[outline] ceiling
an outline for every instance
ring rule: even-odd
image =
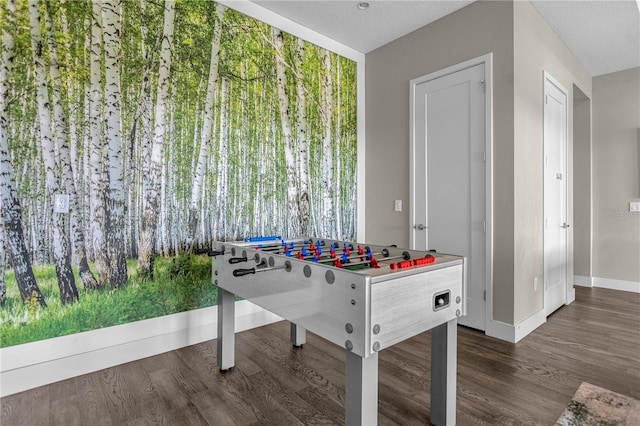
[[[337,0],[250,0],[255,3],[280,15],[326,36],[360,52],[367,53],[389,42],[470,4],[474,0],[423,0],[419,1],[397,0],[367,0],[370,5],[365,11],[358,8],[359,1]],[[581,62],[592,76],[604,74],[640,66],[640,0],[597,1],[591,0],[531,0],[534,6],[549,25]]]

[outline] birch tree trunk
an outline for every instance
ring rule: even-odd
[[[285,155],[287,182],[287,202],[289,223],[287,235],[292,236],[301,235],[300,213],[298,191],[296,156],[295,155],[295,144],[291,124],[289,100],[286,89],[287,84],[284,54],[284,40],[282,31],[271,26],[272,37],[272,41],[276,51],[276,79],[282,132],[285,142]]]
[[[335,237],[339,239],[344,239],[342,221],[342,217],[344,210],[341,205],[342,193],[347,190],[342,179],[342,171],[343,169],[341,148],[342,142],[341,119],[342,115],[340,110],[341,106],[341,61],[338,57],[336,61],[337,75],[337,96],[336,103],[338,110],[336,117],[336,128],[332,145],[335,150],[335,172],[334,181],[336,185],[334,189],[335,230]]]
[[[0,308],[4,305],[6,298],[6,287],[4,275],[5,269],[5,261],[6,257],[5,252],[5,245],[4,222],[3,215],[0,214]]]
[[[43,55],[44,48],[41,35],[39,5],[40,0],[29,0],[29,11],[31,35],[31,44],[34,66],[38,115],[40,130],[40,140],[46,173],[46,185],[50,202],[52,202],[55,194],[59,193],[55,147],[52,135],[52,129],[49,108],[50,104]],[[54,213],[52,217],[52,227],[53,253],[60,296],[62,304],[71,303],[78,300],[78,294],[71,266],[71,253],[69,237],[69,226],[66,214]]]
[[[87,30],[84,36],[84,50],[86,53],[83,58],[82,65],[89,71],[89,79],[81,84],[82,96],[82,115],[79,121],[83,124],[81,128],[80,137],[83,148],[82,153],[82,157],[77,160],[83,165],[79,168],[82,170],[82,186],[83,222],[85,226],[85,234],[87,242],[86,247],[89,260],[93,262],[95,258],[94,254],[93,237],[91,226],[92,222],[91,189],[91,177],[89,161],[91,152],[91,119],[90,115],[91,99],[91,85],[89,80],[92,78],[91,72],[92,48],[92,32],[93,20],[90,15],[84,18],[83,28]],[[100,282],[98,279],[98,287],[100,287]]]
[[[129,175],[127,180],[128,208],[128,223],[130,230],[128,237],[129,252],[132,257],[138,257],[139,229],[140,225],[139,220],[141,208],[141,195],[145,190],[134,191],[130,190],[132,184],[141,188],[146,187],[147,171],[142,168],[148,167],[152,140],[151,117],[151,97],[150,82],[153,65],[151,50],[146,42],[148,30],[146,20],[143,18],[140,24],[140,57],[145,65],[140,79],[141,83],[139,92],[137,109],[133,119],[130,134],[131,148],[129,166]],[[140,0],[140,14],[146,18],[147,6],[147,0]],[[137,139],[140,143],[134,144]]]
[[[78,263],[79,274],[86,289],[96,289],[98,285],[96,280],[89,267],[86,253],[83,222],[78,195],[76,189],[68,140],[68,135],[62,96],[60,88],[61,82],[61,77],[50,15],[46,6],[44,10],[45,24],[47,34],[49,53],[51,87],[54,117],[54,132],[57,151],[59,155],[60,165],[64,187],[69,197],[69,204],[71,235],[73,243],[75,261]]]
[[[102,16],[100,3],[96,1],[92,3],[91,43],[90,62],[89,127],[90,152],[89,156],[88,167],[90,178],[90,199],[91,217],[90,226],[93,244],[94,261],[98,276],[98,288],[102,288],[110,284],[110,269],[105,238],[106,208],[106,200],[108,196],[107,180],[104,171],[104,146],[102,120],[102,83],[101,74],[103,42]]]
[[[329,238],[334,236],[332,228],[333,220],[335,212],[333,205],[333,187],[334,183],[332,169],[333,164],[332,147],[332,130],[333,100],[331,70],[331,61],[329,51],[323,49],[322,63],[323,62],[321,89],[321,114],[324,131],[322,145],[322,203],[323,207],[322,216],[322,222],[323,236]]]
[[[14,55],[14,39],[9,29],[15,29],[15,22],[16,0],[7,0],[5,19],[2,32],[2,51],[0,59],[0,224],[3,228],[0,237],[0,263],[5,261],[4,248],[8,250],[17,283],[23,302],[32,298],[36,299],[40,306],[46,306],[44,298],[38,286],[32,270],[31,261],[26,247],[22,225],[22,210],[15,187],[12,164],[9,154],[9,114],[7,98],[9,93],[8,80],[13,65]],[[4,289],[4,271],[0,271],[2,278],[2,289]]]
[[[169,183],[168,178],[171,173],[169,169],[172,167],[173,161],[173,144],[169,143],[167,145],[168,151],[168,161],[162,161],[160,184],[158,211],[158,218],[156,228],[159,229],[156,233],[156,244],[155,242],[156,251],[162,256],[169,256],[169,251],[170,251],[167,237],[168,229],[172,226],[167,215],[169,209],[168,202]],[[167,140],[172,136],[167,131]]]
[[[217,235],[223,238],[227,237],[226,219],[227,215],[227,200],[228,188],[227,184],[228,166],[228,109],[227,105],[228,91],[227,81],[223,78],[221,84],[220,117],[219,142],[218,178],[216,192],[216,203],[218,207],[217,228]]]
[[[74,181],[77,182],[76,187],[77,191],[82,184],[81,173],[78,172],[81,170],[81,161],[78,154],[77,117],[78,104],[77,99],[72,95],[81,89],[74,89],[74,84],[77,84],[72,77],[73,73],[67,73],[66,87],[68,98],[69,132],[69,146],[72,169]],[[70,30],[64,8],[66,0],[60,0],[60,20],[63,34],[70,34]],[[64,45],[64,50],[63,61],[70,67],[72,63],[71,52],[71,44],[68,38],[65,38]],[[50,40],[54,40],[50,35]],[[79,202],[76,203],[80,206]]]
[[[160,191],[162,175],[163,155],[166,127],[166,120],[170,79],[169,78],[172,56],[175,9],[175,4],[173,0],[169,0],[164,3],[164,22],[158,81],[158,88],[155,113],[155,121],[153,141],[149,169],[149,183],[144,195],[142,222],[139,247],[138,266],[141,274],[153,280],[153,265],[155,254],[155,246],[159,207]]]
[[[299,207],[300,215],[300,235],[309,235],[310,203],[310,196],[309,192],[310,180],[308,168],[309,158],[309,144],[308,127],[306,109],[306,96],[304,82],[304,75],[303,64],[305,53],[305,41],[297,37],[295,60],[295,67],[297,75],[296,82],[297,106],[297,128],[299,157],[298,161],[299,165],[300,197]]]
[[[108,214],[107,218],[106,237],[107,253],[110,269],[110,283],[113,288],[119,287],[127,281],[127,272],[124,239],[125,198],[124,187],[123,153],[121,113],[120,73],[120,57],[121,53],[120,38],[122,31],[122,0],[103,0],[102,5],[105,64],[105,125],[109,178],[109,187],[106,210]]]
[[[201,132],[200,148],[198,158],[191,194],[191,199],[189,207],[188,230],[188,241],[192,249],[195,247],[198,222],[198,210],[200,206],[201,197],[206,165],[209,157],[210,149],[212,142],[212,131],[214,120],[213,116],[214,112],[215,90],[218,79],[218,71],[220,48],[221,27],[224,14],[226,7],[218,3],[216,6],[217,19],[215,23],[212,41],[211,55],[203,122]]]

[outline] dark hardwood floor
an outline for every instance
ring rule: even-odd
[[[201,425],[319,425],[344,424],[344,350],[310,333],[303,349],[293,349],[289,343],[289,323],[282,322],[237,334],[236,368],[222,374],[216,367],[216,344],[211,341],[2,398],[1,425]],[[459,425],[553,425],[583,380],[640,400],[640,294],[576,287],[576,301],[553,314],[546,323],[515,345],[491,338],[471,329],[458,327],[458,382],[457,417]],[[429,424],[429,354],[430,336],[428,332],[379,352],[379,424],[384,425]]]

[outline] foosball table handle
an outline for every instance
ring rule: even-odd
[[[252,268],[248,269],[237,269],[232,272],[233,276],[238,277],[251,274],[255,274],[256,273],[256,269],[255,268]]]

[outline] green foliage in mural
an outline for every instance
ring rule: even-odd
[[[180,268],[176,269],[175,258],[160,258],[156,264],[157,272],[153,282],[143,281],[133,274],[125,285],[116,291],[89,292],[82,294],[79,302],[69,306],[64,306],[60,303],[57,291],[56,275],[53,266],[38,266],[34,268],[35,275],[47,302],[47,308],[41,308],[34,298],[23,304],[19,301],[13,271],[7,272],[8,297],[5,306],[0,311],[0,347],[4,347],[117,325],[215,305],[217,301],[217,288],[211,285],[211,265],[207,256],[182,256]],[[131,261],[129,266],[133,267],[135,262]]]

